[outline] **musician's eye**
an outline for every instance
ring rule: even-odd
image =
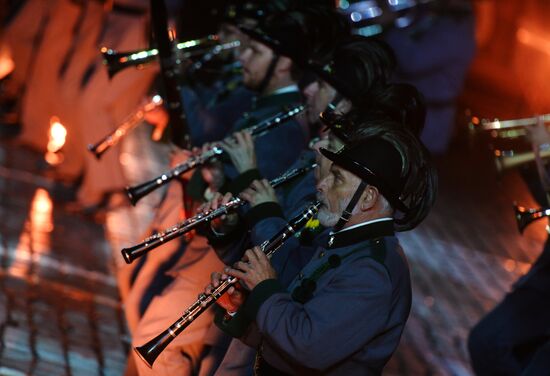
[[[335,184],[341,184],[344,182],[344,178],[342,174],[337,170],[333,168],[331,172],[333,177],[333,180]]]

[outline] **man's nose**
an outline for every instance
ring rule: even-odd
[[[241,51],[238,57],[239,62],[240,62],[243,67],[248,59],[249,54],[249,50],[250,49],[246,48],[245,49]]]

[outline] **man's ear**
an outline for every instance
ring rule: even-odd
[[[361,198],[359,207],[362,212],[367,211],[372,209],[376,204],[378,200],[379,195],[379,191],[376,187],[368,184]]]
[[[276,71],[280,72],[284,72],[286,73],[291,71],[292,67],[292,60],[285,56],[279,56],[276,67]]]

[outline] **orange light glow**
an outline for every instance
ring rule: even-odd
[[[176,40],[176,29],[173,27],[169,27],[168,29],[168,33],[170,41],[172,41]]]
[[[47,149],[50,152],[56,152],[60,150],[64,145],[66,141],[67,131],[65,127],[60,123],[59,118],[54,116],[50,120],[50,124],[49,139]]]
[[[59,152],[66,142],[67,136],[67,130],[60,121],[58,117],[54,116],[50,119],[49,139],[47,146],[47,152],[45,156],[45,160],[51,165],[57,165],[63,161],[63,155]]]
[[[18,244],[16,250],[15,260],[9,269],[9,274],[14,276],[25,277],[30,270],[30,265],[29,261],[38,262],[41,255],[50,253],[51,245],[51,233],[54,229],[53,218],[53,204],[48,192],[42,188],[38,188],[35,193],[31,203],[31,207],[23,229],[20,235]]]
[[[11,53],[8,47],[4,45],[5,46],[0,46],[0,79],[2,79],[11,73],[15,68],[15,64],[12,58],[11,57]]]
[[[546,38],[546,37],[535,33],[529,30],[524,27],[518,29],[516,34],[516,38],[519,42],[537,50],[550,56],[550,38]]]
[[[504,269],[509,272],[514,272],[518,266],[515,260],[509,259],[507,259],[504,263]]]

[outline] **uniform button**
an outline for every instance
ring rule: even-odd
[[[323,258],[325,254],[325,252],[321,252],[319,255],[319,258]]]
[[[303,279],[304,278],[304,274],[303,273],[299,273],[298,277],[299,279]]]

